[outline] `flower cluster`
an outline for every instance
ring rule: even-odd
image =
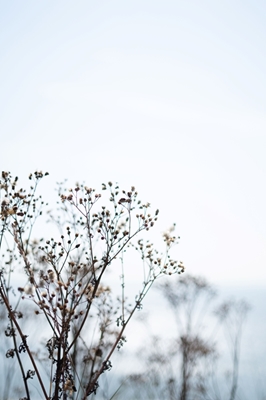
[[[149,203],[140,201],[134,185],[128,190],[122,190],[111,182],[102,185],[102,192],[98,193],[90,187],[80,184],[69,190],[59,185],[59,199],[57,213],[49,212],[49,219],[58,229],[58,233],[48,240],[31,238],[36,219],[42,215],[45,204],[41,197],[36,195],[38,183],[47,174],[37,171],[29,176],[31,183],[30,190],[18,189],[18,178],[12,179],[11,173],[3,172],[0,182],[1,226],[0,246],[2,254],[7,258],[0,274],[0,297],[6,308],[9,316],[8,337],[12,338],[14,347],[7,352],[7,358],[16,357],[21,366],[21,351],[27,353],[34,370],[22,371],[26,394],[29,399],[29,389],[27,380],[36,376],[45,400],[64,398],[69,395],[74,396],[76,385],[82,388],[79,398],[84,400],[98,388],[98,380],[102,373],[111,369],[111,357],[115,349],[120,349],[126,341],[124,332],[135,311],[142,308],[142,302],[153,283],[160,276],[184,272],[184,265],[170,257],[170,249],[178,240],[172,233],[171,229],[162,235],[167,248],[164,253],[159,253],[151,242],[139,239],[136,244],[131,246],[134,238],[152,228],[157,220],[159,211],[152,212]],[[119,258],[123,265],[123,254],[128,247],[135,248],[141,255],[141,259],[147,264],[143,284],[132,303],[127,303],[122,273],[121,296],[116,300],[110,284],[106,284],[106,273]],[[37,319],[46,324],[46,348],[38,352],[31,349],[22,330],[19,320],[24,314],[18,310],[30,309],[34,314],[34,323],[38,324]],[[37,365],[35,361],[40,356],[50,367],[50,387],[46,389]],[[12,286],[12,279],[15,265],[21,265],[26,281],[15,290]],[[13,306],[9,292],[18,293],[19,300]],[[26,306],[30,301],[31,307]]]

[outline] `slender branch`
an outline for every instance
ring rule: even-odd
[[[15,339],[15,334],[13,334],[12,337],[15,349],[16,356],[18,361],[22,376],[24,385],[28,400],[30,400],[30,395],[27,381],[24,369],[19,352],[17,346],[16,337]],[[12,318],[10,318],[11,326],[11,327],[14,331],[14,324]]]
[[[22,332],[20,327],[12,311],[8,301],[2,290],[2,287],[0,287],[0,294],[5,304],[6,308],[8,311],[10,318],[13,322],[16,327],[17,331],[18,331],[22,341],[24,342],[26,350],[33,366],[34,370],[35,371],[41,387],[46,400],[50,400],[47,394],[36,364],[31,352],[25,340],[25,336]]]

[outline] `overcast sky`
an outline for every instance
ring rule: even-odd
[[[37,168],[51,173],[44,187],[48,196],[52,195],[56,181],[68,178],[70,182],[85,180],[88,185],[101,187],[101,182],[110,180],[120,182],[124,187],[136,186],[143,200],[151,202],[155,209],[160,207],[160,221],[157,228],[158,233],[176,221],[177,232],[181,237],[178,254],[190,273],[204,274],[211,282],[244,285],[266,285],[266,115],[266,51],[266,2],[257,0],[189,1],[166,0],[76,1],[11,1],[0,0],[0,17],[0,107],[1,167],[22,177]]]

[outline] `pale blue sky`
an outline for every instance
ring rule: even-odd
[[[158,1],[154,0],[129,1],[8,1],[0,0],[0,105],[1,167],[21,176],[37,168],[51,172],[44,189],[52,193],[56,181],[69,178],[70,182],[85,180],[88,185],[100,187],[102,181],[112,180],[128,186],[135,184],[143,198],[161,209],[159,232],[175,221],[182,242],[178,253],[190,273],[204,274],[212,283],[266,285],[266,191],[265,187],[266,167],[266,78],[266,3],[262,1]]]

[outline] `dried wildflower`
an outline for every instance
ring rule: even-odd
[[[33,361],[39,356],[30,349],[31,340],[27,343],[20,325],[22,313],[18,312],[16,304],[11,295],[8,300],[4,294],[10,292],[10,286],[5,286],[4,272],[0,271],[0,298],[7,307],[7,312],[11,320],[6,334],[16,339],[19,353],[25,353],[33,363],[33,369],[24,374],[24,383],[27,387],[27,380],[32,378],[35,372],[41,388],[43,398],[61,398],[71,395],[75,391],[73,375],[78,376],[82,367],[77,363],[78,357],[72,360],[73,349],[89,353],[84,359],[87,372],[82,377],[82,400],[96,392],[100,375],[111,368],[111,355],[115,348],[120,349],[125,341],[123,333],[136,309],[141,309],[143,300],[151,286],[160,275],[184,272],[183,264],[171,259],[168,254],[173,244],[178,243],[170,228],[164,235],[166,246],[166,254],[160,254],[151,243],[144,243],[143,239],[130,247],[139,251],[144,265],[144,277],[138,296],[130,302],[125,294],[126,285],[124,272],[121,277],[121,294],[118,308],[113,304],[114,299],[109,281],[107,272],[120,260],[123,264],[125,250],[129,249],[131,241],[143,231],[151,229],[157,219],[158,209],[153,215],[149,210],[151,204],[141,202],[134,186],[127,190],[120,191],[119,186],[110,182],[102,185],[103,194],[107,195],[108,204],[101,204],[101,194],[83,184],[77,183],[74,189],[66,190],[63,185],[59,184],[58,216],[49,211],[49,218],[56,223],[60,233],[52,239],[30,240],[33,223],[42,214],[43,200],[35,194],[37,183],[45,174],[41,171],[36,171],[28,177],[32,182],[29,191],[18,189],[17,178],[13,179],[9,173],[3,172],[0,184],[1,195],[0,199],[2,231],[4,236],[11,234],[8,239],[14,242],[15,252],[6,264],[11,272],[20,264],[27,277],[28,285],[18,288],[22,299],[26,298],[34,303],[33,313],[37,315],[41,314],[52,334],[46,345],[46,357],[50,360],[53,374],[50,378],[51,388],[47,391],[37,364]],[[88,321],[95,321],[95,342],[89,344],[83,332],[92,324]],[[7,356],[13,357],[13,353],[11,348]],[[47,394],[50,390],[54,391],[52,397]]]
[[[51,282],[52,281],[53,282],[55,278],[55,272],[52,270],[50,269],[47,271],[48,275],[48,276]]]
[[[35,291],[35,289],[34,285],[26,285],[24,288],[24,293],[28,295],[32,295],[30,296],[34,295]]]

